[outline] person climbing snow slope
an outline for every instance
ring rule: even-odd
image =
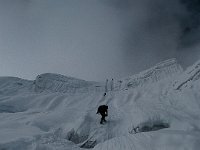
[[[101,124],[103,124],[103,122],[106,122],[105,117],[109,116],[108,115],[108,106],[106,105],[102,105],[98,107],[97,114],[100,114],[102,117],[100,123]]]

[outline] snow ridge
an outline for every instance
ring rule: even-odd
[[[25,80],[20,78],[14,77],[0,77],[0,95],[11,95],[15,94],[20,93],[20,91],[26,92],[24,91],[28,92],[32,90],[33,81]]]
[[[191,85],[195,81],[200,79],[200,60],[198,61],[193,65],[187,69],[186,70],[179,80],[175,81],[174,86],[173,84],[174,88],[174,89],[179,90],[183,88],[183,87],[187,87]]]
[[[176,76],[183,72],[183,69],[180,64],[178,64],[176,59],[174,58],[159,63],[153,67],[138,74],[137,74],[125,79],[123,79],[120,81],[118,81],[119,84],[121,82],[122,85],[115,86],[116,88],[120,88],[121,87],[122,89],[133,88],[146,85],[147,84],[156,82],[161,80],[164,79]]]
[[[79,79],[78,79],[71,77],[64,76],[59,74],[46,73],[37,76],[35,82],[35,91],[38,92],[48,91],[53,92],[61,92],[66,93],[66,92],[70,93],[81,92],[85,92],[89,91],[91,92],[97,90],[101,90],[102,87],[97,82],[87,81]]]

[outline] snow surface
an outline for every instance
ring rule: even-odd
[[[157,64],[151,68],[140,73],[127,78],[122,79],[117,81],[115,85],[115,89],[119,90],[120,89],[134,88],[138,87],[145,86],[148,84],[151,84],[167,78],[172,78],[176,76],[181,74],[183,72],[183,68],[178,64],[176,59],[173,58],[159,63]]]
[[[200,76],[200,61],[197,61],[193,66],[189,67],[181,77],[182,78],[180,78],[176,81],[175,82],[174,86],[176,90],[181,90],[181,89],[190,85],[192,86],[192,83],[196,81],[197,80],[199,80]]]
[[[107,95],[103,96],[105,89],[105,83],[92,82],[64,76],[56,74],[44,74],[37,76],[36,80],[30,81],[12,77],[0,77],[0,150],[80,150],[85,149],[104,150],[199,150],[200,144],[200,92],[199,61],[184,71],[174,58],[161,63],[137,75],[119,80],[114,80],[114,89],[108,91]],[[100,120],[100,116],[96,114],[97,109],[100,104],[107,104],[109,108],[108,111],[107,123],[103,125],[99,124]],[[170,128],[156,129],[151,128],[145,132],[141,132],[135,133],[133,129],[138,126],[140,132],[145,127],[155,127],[155,125],[163,125],[168,124]]]

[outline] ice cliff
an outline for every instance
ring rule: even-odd
[[[175,77],[184,71],[183,70],[182,67],[178,64],[176,59],[170,59],[157,64],[149,69],[132,76],[126,78],[114,80],[113,83],[106,84],[106,82],[101,82],[87,81],[79,79],[72,77],[64,76],[59,74],[47,73],[38,75],[34,81],[30,81],[12,77],[0,77],[0,93],[5,93],[11,90],[16,93],[20,91],[20,89],[26,90],[26,91],[39,93],[44,92],[53,92],[70,93],[74,93],[79,92],[77,93],[94,92],[105,92],[106,87],[110,91],[112,90],[117,91],[132,88],[140,87],[144,86],[148,84],[154,83],[164,79]],[[194,74],[194,77],[198,77],[199,62],[192,69],[188,70],[186,74]],[[184,84],[180,80],[176,85],[178,89]],[[113,88],[110,87],[113,86]],[[187,79],[190,80],[192,79]]]
[[[86,92],[91,91],[89,92],[101,90],[102,88],[101,84],[96,82],[88,81],[83,80],[71,77],[64,76],[59,74],[46,73],[37,76],[35,82],[35,91],[38,92],[48,91],[55,92],[61,92],[66,93],[66,92],[70,93],[81,92]]]
[[[183,71],[183,69],[180,64],[179,65],[176,59],[170,59],[168,60],[167,60],[157,64],[151,68],[140,73],[129,77],[127,78],[122,79],[115,82],[115,89],[124,89],[140,87],[145,85],[157,82],[164,79],[176,77],[176,76],[181,74]]]
[[[191,87],[192,85],[195,81],[200,79],[200,61],[197,61],[195,64],[188,68],[186,70],[180,77],[176,82],[175,80],[173,87],[174,85],[174,89],[179,90],[180,90],[186,87]]]

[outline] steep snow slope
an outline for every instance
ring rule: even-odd
[[[11,150],[48,150],[76,150],[92,148],[95,150],[109,149],[110,150],[170,150],[198,150],[200,145],[200,108],[200,80],[197,78],[191,82],[191,87],[186,87],[183,91],[173,89],[171,83],[181,69],[166,76],[159,77],[159,80],[150,80],[153,82],[140,82],[143,84],[134,88],[128,88],[128,90],[121,90],[109,91],[106,96],[103,96],[104,90],[104,85],[94,82],[88,82],[77,79],[50,74],[39,75],[43,78],[37,78],[35,82],[31,81],[26,81],[16,78],[0,78],[0,90],[4,93],[0,95],[0,149]],[[134,134],[133,128],[137,126],[141,128],[145,126],[152,126],[156,124],[162,124],[165,123],[169,124],[169,128],[153,131],[145,132]],[[96,114],[97,107],[102,104],[107,104],[109,108],[107,122],[104,126],[99,124],[100,116]],[[72,91],[68,90],[68,86],[73,89],[74,87],[82,89],[86,88],[88,90],[76,90]],[[141,78],[137,75],[138,79],[142,79],[144,73],[149,71],[144,71]],[[22,88],[17,83],[23,84]],[[160,64],[160,70],[163,70]],[[95,90],[101,88],[103,90]]]
[[[72,77],[68,77],[61,75],[57,74],[45,73],[47,74],[38,75],[35,81],[35,91],[38,92],[48,91],[53,92],[62,92],[66,93],[85,92],[100,91],[104,90],[104,86],[103,86],[99,83],[95,82],[83,81],[85,80],[77,79]]]
[[[174,88],[177,90],[180,90],[185,87],[193,85],[191,84],[195,82],[195,81],[200,79],[200,61],[197,61],[194,65],[188,68],[174,84]]]
[[[153,67],[140,73],[127,78],[122,79],[115,82],[115,89],[121,89],[134,88],[144,86],[148,84],[154,83],[167,78],[171,78],[178,75],[183,72],[183,71],[182,67],[178,63],[176,59],[171,59],[167,60],[157,64]]]

